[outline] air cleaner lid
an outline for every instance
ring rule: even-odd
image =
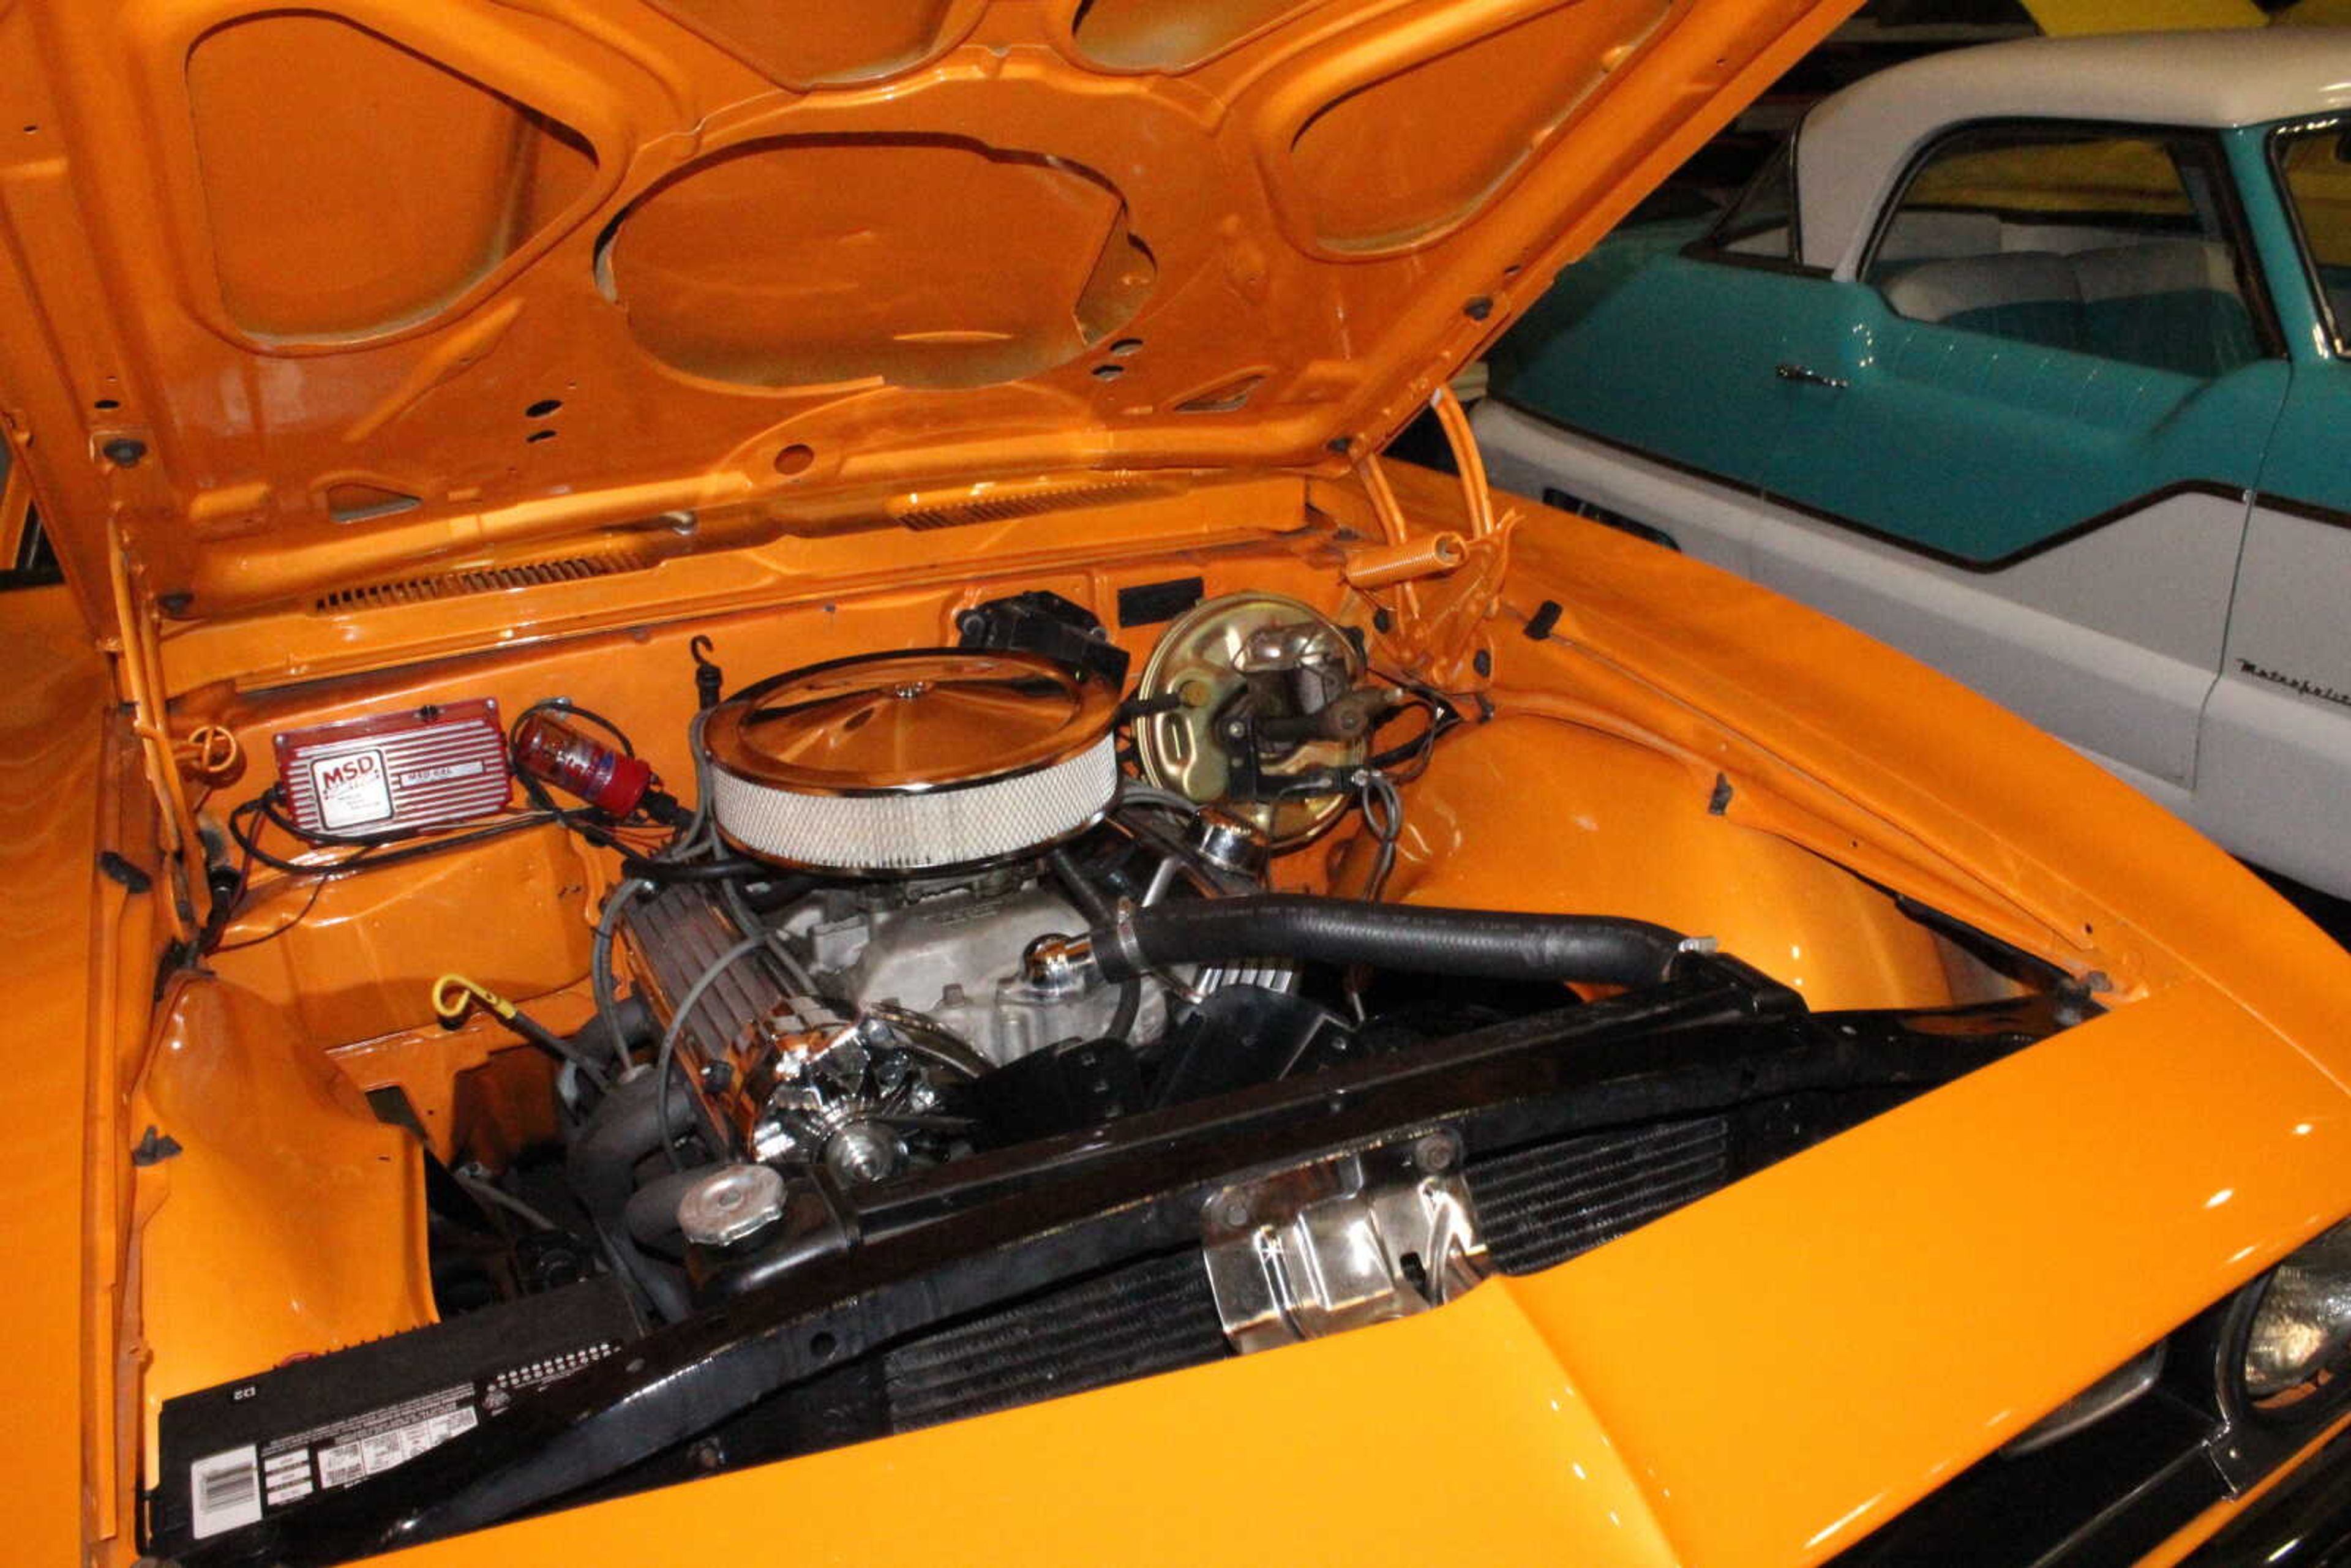
[[[850,657],[806,667],[761,683],[712,711],[704,741],[713,763],[746,780],[797,793],[834,794],[904,793],[972,785],[1052,766],[1077,757],[1103,739],[1114,717],[1117,695],[1101,683],[1081,684],[1057,664],[1026,653],[935,649]]]
[[[1017,653],[922,649],[839,660],[776,676],[710,711],[703,740],[711,766],[712,807],[720,832],[746,852],[804,867],[857,873],[904,873],[972,865],[1029,852],[1082,831],[1106,812],[1117,789],[1114,692],[1101,683],[1083,684],[1043,657]]]

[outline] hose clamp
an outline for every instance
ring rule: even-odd
[[[1116,970],[1123,971],[1113,977],[1129,978],[1147,973],[1151,967],[1142,949],[1136,929],[1136,907],[1131,900],[1120,898],[1114,906],[1110,931]]]

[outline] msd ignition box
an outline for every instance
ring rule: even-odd
[[[299,832],[322,837],[376,837],[466,821],[496,811],[508,801],[510,780],[506,738],[494,699],[474,699],[313,726],[276,735],[273,746],[287,817]]]

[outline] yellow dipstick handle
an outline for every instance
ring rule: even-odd
[[[435,1014],[444,1027],[455,1029],[472,1004],[479,1004],[527,1040],[575,1067],[601,1090],[608,1087],[608,1078],[596,1063],[586,1059],[567,1040],[550,1030],[501,996],[467,977],[450,972],[434,980],[430,996]]]
[[[477,1003],[503,1020],[511,1023],[518,1014],[516,1007],[501,996],[465,976],[449,972],[436,979],[432,988],[432,1002],[436,1016],[445,1024],[453,1025],[462,1019],[471,1005]]]

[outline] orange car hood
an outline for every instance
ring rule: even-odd
[[[174,618],[213,619],[486,549],[627,528],[837,528],[935,486],[1238,468],[1331,469],[1390,435],[1544,283],[1851,6],[1844,0],[809,0],[785,8],[737,0],[335,0],[293,11],[246,0],[81,0],[11,7],[0,20],[0,81],[17,113],[0,149],[0,397],[71,575],[103,585],[110,534],[126,542],[143,590]]]

